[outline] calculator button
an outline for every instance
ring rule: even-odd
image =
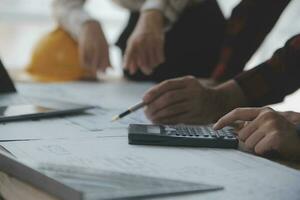
[[[194,136],[199,136],[199,133],[198,135],[197,130],[196,132],[194,128],[191,128],[191,132],[192,132]]]
[[[174,135],[176,133],[173,131],[166,131],[166,135]]]
[[[220,132],[218,132],[219,138],[224,138],[225,137],[224,133]]]
[[[217,137],[217,136],[215,132],[210,132],[210,135],[213,137]]]
[[[182,131],[180,131],[180,134],[183,136],[187,136],[186,132]]]
[[[209,137],[209,134],[207,133],[202,134],[205,136],[203,137]]]
[[[215,132],[216,138],[220,138],[220,136],[217,131]]]

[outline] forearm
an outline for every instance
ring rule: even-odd
[[[164,25],[164,17],[160,11],[156,10],[146,10],[141,13],[138,23],[142,23],[142,26],[146,28],[154,28],[163,29]]]
[[[226,34],[224,41],[223,48],[221,52],[219,64],[212,75],[214,79],[223,81],[232,78],[237,74],[243,71],[243,69],[248,61],[261,44],[267,35],[272,29],[283,11],[290,1],[291,0],[280,0],[276,1],[270,0],[243,0],[233,11],[231,16],[228,22]]]
[[[85,1],[86,0],[54,0],[53,5],[53,13],[54,17],[60,26],[66,31],[76,40],[77,40],[81,29],[81,27],[84,23],[88,21],[93,20],[84,10],[83,8]]]
[[[269,60],[250,70],[239,75],[235,79],[243,91],[249,101],[250,106],[263,106],[276,103],[283,101],[284,97],[289,94],[297,90],[300,86],[300,42],[300,35],[298,35],[289,40],[284,47],[276,51],[273,56]]]
[[[214,88],[213,88],[215,95],[215,102],[219,104],[215,106],[218,107],[218,112],[220,112],[220,117],[224,115],[234,109],[239,107],[243,107],[248,106],[248,101],[242,89],[237,83],[235,80],[230,80],[226,82],[219,85]]]

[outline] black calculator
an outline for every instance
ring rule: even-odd
[[[178,125],[161,125],[139,124],[129,124],[128,134],[129,144],[142,145],[153,145],[176,146],[206,147],[217,148],[238,148],[238,140],[234,132],[234,128],[228,126],[220,130],[213,130],[212,125],[202,126]]]

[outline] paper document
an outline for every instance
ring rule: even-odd
[[[128,141],[126,137],[116,137],[114,138],[102,138],[90,140],[90,139],[78,141],[70,140],[18,142],[10,142],[2,144],[8,151],[12,153],[21,161],[27,163],[31,166],[36,166],[41,163],[66,164],[104,170],[144,175],[161,178],[167,178],[201,183],[202,182],[214,185],[222,185],[225,189],[224,191],[198,195],[190,195],[182,199],[203,199],[207,200],[214,199],[225,199],[238,200],[242,197],[247,200],[258,199],[266,199],[279,200],[283,199],[298,200],[300,195],[300,172],[259,157],[241,152],[237,150],[225,149],[218,149],[171,147],[147,146],[140,146],[128,145]]]
[[[0,153],[0,169],[4,172],[25,182],[57,198],[67,200],[106,200],[123,199],[136,198],[155,197],[169,195],[211,191],[223,189],[222,187],[184,181],[175,180],[138,175],[133,174],[116,172],[66,165],[42,164],[35,168],[26,165],[20,162],[11,156]],[[2,189],[2,186],[0,186],[0,193]],[[0,178],[0,184],[2,181]],[[23,194],[25,197],[27,194]]]
[[[97,107],[82,114],[48,119],[35,120],[31,121],[30,120],[4,123],[0,124],[0,141],[27,140],[52,139],[66,139],[83,138],[92,137],[127,136],[127,128],[130,123],[151,123],[145,116],[142,109],[133,113],[123,119],[113,122],[111,120],[113,116],[121,112],[121,110],[108,109]]]
[[[18,89],[22,94],[37,97],[41,97],[67,101],[77,103],[99,106],[106,108],[115,109],[125,109],[134,104],[141,101],[144,94],[155,83],[139,83],[122,80],[121,81],[111,82],[78,82],[51,84],[24,84],[18,85]]]
[[[82,193],[82,200],[123,199],[127,199],[131,197],[139,198],[146,197],[150,197],[166,195],[178,194],[213,191],[222,189],[223,187],[197,183],[160,178],[116,172],[93,169],[63,165],[55,165],[43,164],[38,170],[44,174]]]
[[[116,121],[112,121],[112,117],[119,114],[122,110],[97,108],[98,109],[92,109],[88,111],[87,110],[87,115],[80,116],[76,116],[65,118],[67,120],[73,124],[86,131],[95,131],[99,130],[101,131],[105,130],[118,129],[124,128],[124,130],[127,130],[129,124],[134,123],[138,124],[142,123],[146,124],[152,123],[146,117],[142,109],[132,113],[129,115],[121,119]]]
[[[90,137],[106,137],[127,136],[127,128],[129,123],[151,123],[146,118],[142,109],[124,118],[113,123],[111,121],[112,117],[123,111],[140,100],[146,90],[154,84],[148,83],[138,84],[130,82],[122,83],[100,83],[74,82],[76,83],[52,84],[30,84],[18,85],[21,93],[27,96],[39,97],[70,101],[71,102],[98,106],[96,109],[90,110],[84,114],[31,121],[30,120],[6,123],[0,123],[0,141],[29,140],[53,139],[85,138]]]

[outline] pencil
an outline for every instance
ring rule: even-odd
[[[132,106],[125,111],[118,115],[113,117],[111,121],[114,122],[112,121],[116,121],[128,115],[145,106],[146,104],[143,102],[139,102],[141,103],[138,103]]]

